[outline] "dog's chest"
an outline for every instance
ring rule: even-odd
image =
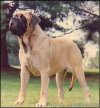
[[[27,53],[26,56],[28,67],[29,71],[35,76],[40,76],[40,69],[41,67],[40,62],[41,60],[39,54],[40,53],[34,52],[30,53]]]
[[[22,53],[24,54],[19,53],[20,57],[19,56],[22,66],[24,64],[27,68],[29,72],[30,72],[35,76],[40,76],[40,72],[43,70],[45,69],[43,68],[46,68],[49,62],[49,54],[51,53],[47,52],[46,52],[38,50],[33,50],[35,51],[28,53],[30,52],[26,53]]]
[[[25,53],[19,52],[19,58],[21,65],[24,65],[27,69],[27,70],[33,74],[35,76],[40,76],[40,72],[38,71],[39,65],[38,55],[35,54],[37,53],[30,52],[32,53],[27,52],[29,53]]]

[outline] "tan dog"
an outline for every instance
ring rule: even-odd
[[[21,71],[20,75],[21,79],[21,86],[19,96],[16,102],[14,103],[19,104],[20,104],[24,102],[25,94],[26,90],[30,75],[30,71],[33,75],[37,76],[41,76],[41,86],[40,99],[36,106],[42,106],[42,107],[46,106],[47,97],[48,93],[49,77],[52,75],[56,74],[56,81],[58,89],[58,97],[60,101],[62,100],[64,96],[63,87],[63,83],[66,72],[65,73],[66,69],[70,69],[71,70],[73,74],[71,86],[70,88],[72,88],[75,77],[77,78],[84,92],[85,97],[85,101],[88,103],[90,102],[90,98],[89,89],[86,83],[84,73],[82,66],[82,57],[79,49],[75,43],[66,37],[52,38],[47,36],[38,24],[40,20],[39,19],[37,16],[28,11],[19,11],[15,12],[9,24],[9,27],[12,33],[16,35],[17,35],[19,41],[20,47],[19,54],[19,58],[21,66]]]

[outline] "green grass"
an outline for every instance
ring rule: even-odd
[[[8,75],[10,74],[3,73],[1,76],[1,107],[33,107],[38,100],[39,100],[40,88],[40,78],[31,78],[31,79],[28,86],[27,93],[26,93],[27,95],[25,101],[22,105],[14,105],[13,103],[17,98],[19,92],[20,84],[20,80],[19,76],[15,74],[14,76],[14,74]],[[52,106],[67,107],[86,107],[86,105],[84,103],[84,96],[81,88],[80,87],[79,83],[76,82],[74,87],[72,91],[70,93],[68,90],[69,85],[70,81],[66,79],[64,86],[65,96],[63,103],[59,103],[57,97],[57,89],[56,85],[55,80],[51,80],[50,83],[49,88],[49,92],[47,104],[48,106]],[[99,81],[94,79],[91,79],[87,80],[87,82],[90,88],[91,98],[91,103],[90,107],[99,107]]]

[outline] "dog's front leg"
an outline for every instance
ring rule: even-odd
[[[36,107],[45,107],[46,105],[47,98],[48,94],[48,90],[49,80],[49,71],[45,71],[41,73],[41,87],[40,98],[39,103],[36,104]]]
[[[18,99],[17,100],[16,102],[15,100],[15,104],[22,104],[24,102],[26,89],[29,81],[30,75],[30,74],[26,68],[27,67],[22,66],[21,68],[20,77],[21,81],[21,85]]]

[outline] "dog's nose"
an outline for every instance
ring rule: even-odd
[[[11,26],[14,26],[15,25],[14,22],[11,22]]]
[[[9,25],[10,30],[11,29],[15,28],[15,24],[13,20],[12,20]]]
[[[15,27],[15,23],[13,22],[11,22],[11,27],[15,28],[13,27]]]

